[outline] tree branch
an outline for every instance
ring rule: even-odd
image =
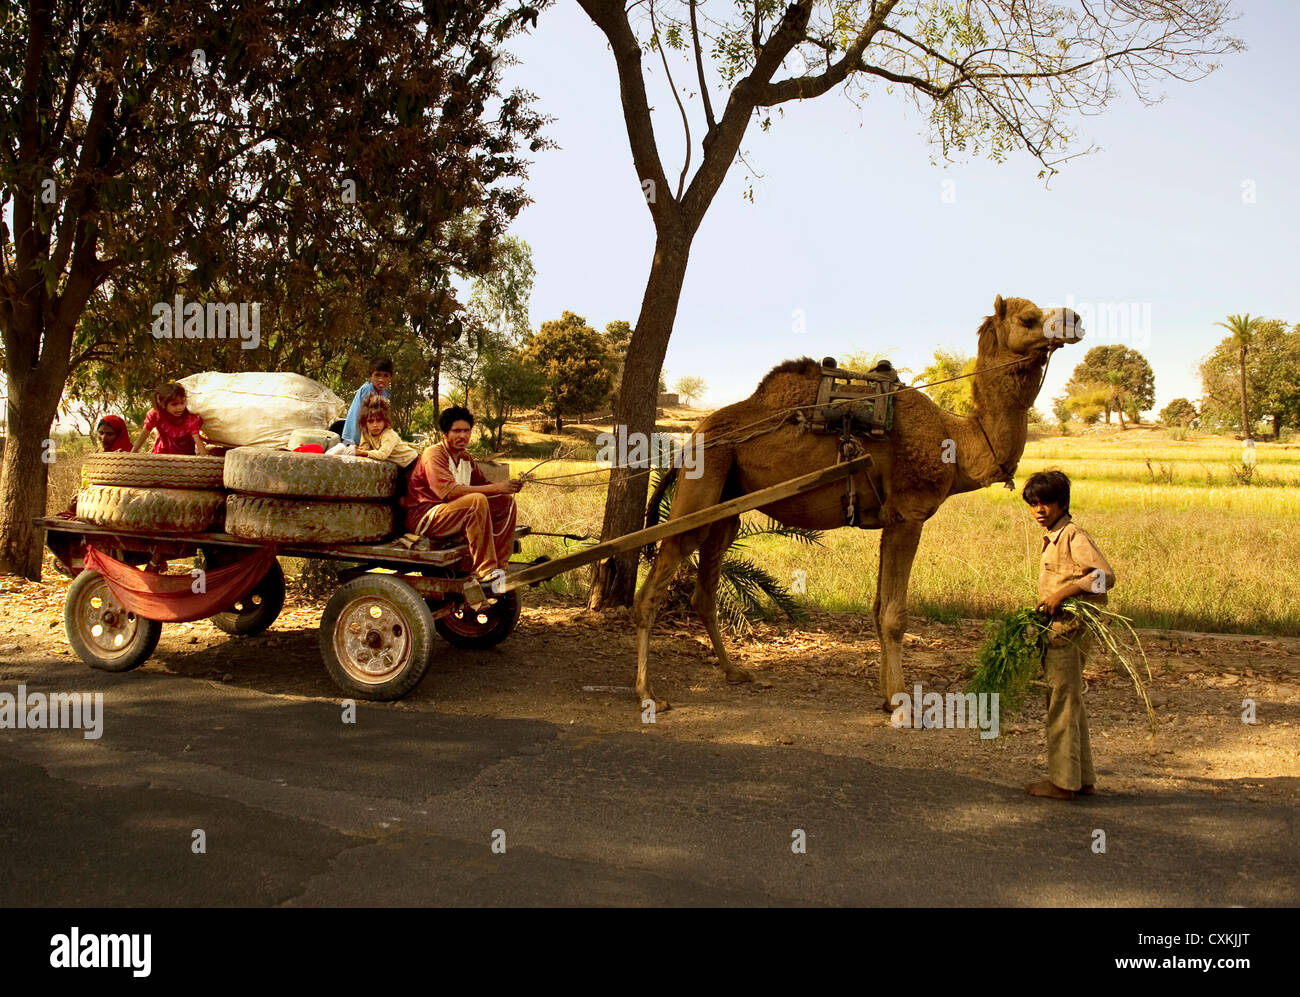
[[[18,167],[14,195],[13,219],[14,263],[14,291],[8,300],[16,313],[39,309],[39,295],[44,282],[35,264],[41,249],[37,245],[35,222],[37,196],[37,171],[33,168],[41,162],[38,99],[43,64],[48,44],[52,16],[48,0],[34,0],[31,6],[29,36],[24,66],[19,108],[22,116],[15,158]],[[17,343],[8,343],[8,362],[13,370],[36,365],[36,343],[22,342],[22,355],[18,355]]]
[[[62,139],[71,115],[76,93],[80,86],[86,54],[94,28],[99,27],[99,17],[91,25],[83,26],[78,35],[70,68],[66,80],[66,87],[62,104],[51,135],[50,148],[57,149],[62,143]],[[106,5],[101,11],[101,17],[108,11]]]
[[[103,344],[94,344],[71,356],[69,363],[69,371],[73,371],[84,363],[111,360],[116,356],[116,351],[110,349]]]
[[[58,227],[58,236],[51,262],[54,274],[60,276],[72,253],[81,224],[93,200],[94,190],[91,178],[99,164],[95,161],[100,149],[100,143],[108,124],[109,108],[114,101],[114,88],[110,79],[106,79],[97,89],[90,116],[82,142],[81,157],[64,208],[64,216]]]
[[[674,83],[662,44],[659,36],[655,17],[654,0],[649,0],[649,13],[654,43],[659,52],[667,81],[682,118],[685,135],[685,159],[679,182],[676,197],[680,200],[691,158],[691,141],[688,117]]]
[[[647,197],[648,206],[657,229],[675,223],[678,219],[677,202],[671,195],[658,151],[641,68],[641,49],[631,28],[621,0],[579,0],[580,5],[609,41],[617,66],[624,117],[635,168],[642,183],[649,179],[652,185],[651,196]]]
[[[846,79],[851,72],[860,67],[862,54],[875,36],[879,32],[899,0],[885,0],[881,3],[874,4],[871,15],[845,51],[844,55],[819,75],[799,77],[768,84],[762,89],[755,102],[759,106],[770,106],[793,99],[806,99],[820,96]],[[800,40],[811,40],[804,34]]]
[[[724,179],[737,152],[758,98],[787,55],[806,34],[808,19],[813,0],[801,0],[790,5],[766,42],[758,50],[754,65],[746,77],[735,85],[702,164],[687,189],[682,205],[687,222],[693,231],[698,225]],[[898,0],[889,0],[891,6]]]
[[[700,89],[708,128],[702,144],[706,149],[711,140],[711,136],[716,127],[715,120],[703,65],[701,48],[697,24],[696,11],[698,0],[690,0],[690,22],[695,59]]]

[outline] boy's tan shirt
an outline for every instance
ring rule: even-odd
[[[1071,516],[1067,513],[1062,516],[1045,536],[1040,563],[1040,574],[1038,582],[1038,598],[1041,602],[1067,584],[1082,581],[1094,571],[1099,569],[1105,573],[1104,591],[1099,592],[1088,590],[1079,596],[1104,605],[1107,601],[1107,592],[1114,587],[1116,579],[1113,570],[1089,535],[1073,523]]]

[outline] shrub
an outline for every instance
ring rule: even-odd
[[[355,562],[346,562],[312,558],[286,558],[289,580],[293,588],[304,598],[314,601],[328,600],[342,583],[339,577],[340,572],[360,565]]]

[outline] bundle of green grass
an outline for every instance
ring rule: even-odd
[[[999,694],[999,710],[1013,716],[1022,708],[1030,687],[1040,672],[1044,651],[1051,633],[1049,615],[1034,609],[1021,609],[1010,615],[989,621],[985,640],[977,652],[975,668],[966,686],[966,692]],[[1130,619],[1084,599],[1070,598],[1063,603],[1062,610],[1074,615],[1095,640],[1129,675],[1145,707],[1152,732],[1156,731],[1157,723],[1138,664],[1149,680],[1151,676],[1145,654]]]

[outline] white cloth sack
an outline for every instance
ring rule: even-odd
[[[285,448],[294,429],[327,430],[331,422],[341,417],[346,407],[344,401],[323,385],[302,375],[289,372],[243,372],[237,373],[203,372],[186,377],[179,382],[186,390],[188,410],[203,416],[202,435],[215,443],[227,446],[258,446]]]

